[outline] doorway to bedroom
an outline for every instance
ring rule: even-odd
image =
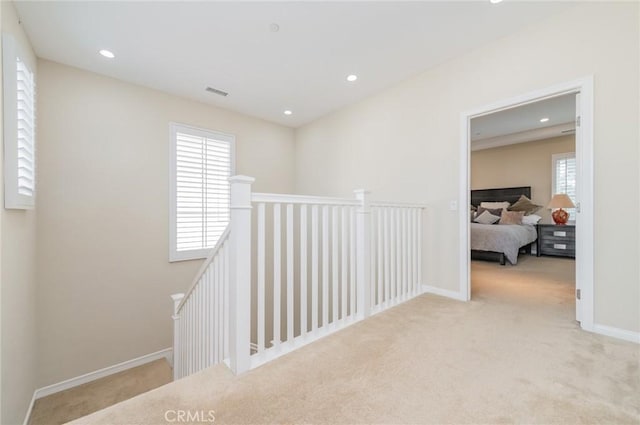
[[[461,233],[468,242],[460,258],[466,258],[466,269],[461,274],[461,291],[469,299],[495,303],[521,311],[530,307],[548,317],[558,317],[564,320],[578,320],[583,328],[591,330],[593,320],[592,273],[588,261],[592,264],[592,160],[591,79],[585,79],[494,104],[462,115],[463,156],[468,165],[462,176],[467,184],[460,196],[461,214]]]
[[[546,316],[555,315],[563,317],[575,310],[575,232],[576,174],[575,157],[576,93],[570,93],[493,113],[472,119],[470,137],[470,200],[471,298],[477,300],[545,311]],[[550,207],[563,200],[566,204],[563,209],[570,216],[566,223],[559,224],[554,221]],[[554,214],[559,221],[562,212]]]

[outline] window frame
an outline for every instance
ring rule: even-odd
[[[36,69],[29,56],[24,53],[21,47],[12,35],[7,33],[2,33],[3,99],[3,115],[4,125],[3,134],[4,156],[4,205],[5,209],[31,210],[35,208],[37,192],[37,128]],[[32,195],[20,193],[19,174],[19,169],[18,104],[18,71],[17,63],[19,59],[33,77],[32,108],[33,117],[32,122],[32,154],[33,158],[31,162],[32,172]]]
[[[551,191],[551,198],[556,194],[557,172],[557,163],[559,160],[574,159],[576,162],[575,166],[576,168],[576,186],[574,189],[575,196],[577,197],[577,184],[578,186],[577,177],[577,161],[576,152],[568,152],[562,153],[552,154],[552,161],[551,170],[552,174]],[[576,208],[569,208],[564,210],[570,213],[569,220],[571,222],[575,222],[576,218]],[[576,204],[577,199],[571,199]]]
[[[169,209],[170,213],[169,222],[169,262],[174,262],[201,259],[207,258],[213,247],[209,248],[180,251],[177,250],[177,133],[181,132],[196,136],[214,139],[228,142],[230,146],[230,177],[235,175],[235,164],[236,160],[235,143],[235,135],[218,131],[210,130],[184,124],[174,122],[170,122],[170,146],[169,201]]]

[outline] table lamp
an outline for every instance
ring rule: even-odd
[[[546,208],[551,209],[557,209],[552,212],[552,217],[554,221],[557,225],[565,225],[567,222],[569,217],[569,213],[562,209],[565,208],[575,208],[574,204],[567,194],[555,194]]]

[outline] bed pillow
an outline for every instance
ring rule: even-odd
[[[506,209],[502,211],[500,219],[499,224],[510,225],[521,225],[523,221],[524,211],[507,211]]]
[[[502,202],[481,202],[480,207],[483,207],[489,209],[505,209],[509,207],[510,203],[506,201]]]
[[[526,215],[526,212],[525,215],[522,220],[522,224],[535,225],[540,221],[542,217],[538,215],[534,214]]]
[[[525,212],[525,215],[529,215],[534,213],[543,207],[535,204],[526,196],[522,195],[515,203],[508,208],[509,211],[521,211]]]
[[[496,208],[494,209],[482,207],[478,207],[477,211],[476,216],[478,216],[487,210],[490,214],[500,217],[502,212],[503,208]]]
[[[478,214],[476,218],[475,217],[474,222],[481,224],[493,224],[500,220],[500,216],[493,215],[488,211],[486,210],[480,214]]]

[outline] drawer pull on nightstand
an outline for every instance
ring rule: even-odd
[[[554,236],[561,237],[565,237],[567,236],[566,231],[554,231],[553,234]]]
[[[558,249],[565,250],[567,249],[567,246],[564,244],[555,244],[553,245],[554,249]]]

